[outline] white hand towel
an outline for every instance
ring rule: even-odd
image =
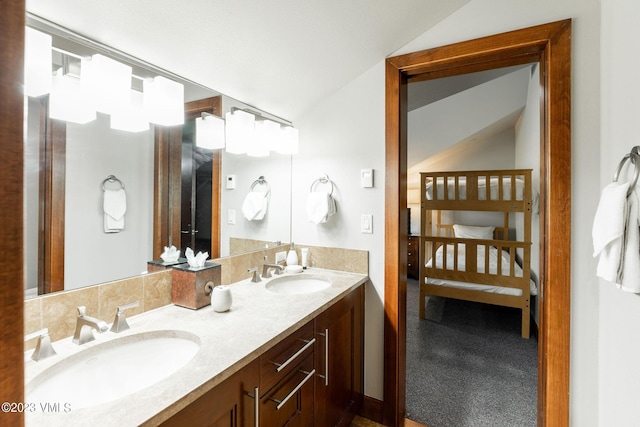
[[[309,221],[316,224],[325,223],[327,222],[330,216],[336,213],[336,207],[335,200],[328,192],[311,192],[308,196],[306,208]]]
[[[627,220],[622,247],[622,256],[617,284],[622,290],[635,293],[640,293],[640,194],[637,188],[627,197],[628,211]]]
[[[267,212],[268,204],[268,193],[266,192],[254,191],[248,193],[244,200],[242,208],[243,214],[245,218],[249,221],[256,220],[262,220]]]
[[[103,204],[104,216],[104,233],[116,233],[122,231],[124,228],[125,223],[124,218],[127,208],[125,191],[122,188],[117,190],[109,190],[107,188],[104,192]]]
[[[617,183],[615,182],[608,185],[603,189],[594,220],[592,234],[594,249],[593,257],[600,256],[597,268],[597,275],[602,278],[608,281],[615,282],[618,276],[618,269],[620,265],[622,245],[622,237],[624,233],[625,221],[626,199],[629,183]]]

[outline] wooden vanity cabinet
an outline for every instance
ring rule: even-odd
[[[363,365],[364,347],[364,285],[359,287],[315,318],[316,345],[315,354],[317,376],[315,388],[315,425],[320,427],[331,426],[349,426],[353,418],[357,413],[363,400],[364,374]]]
[[[255,406],[254,390],[258,387],[259,373],[259,361],[255,360],[177,413],[160,425],[167,427],[201,426],[206,427],[234,427],[255,426]]]
[[[348,426],[360,407],[363,396],[364,284],[344,297],[308,323],[286,337],[276,345],[236,373],[164,422],[161,426],[180,426],[271,427]],[[255,402],[256,389],[259,402]]]
[[[311,321],[291,334],[271,349],[260,356],[260,409],[259,414],[260,426],[265,427],[290,426],[312,426],[314,413],[314,350],[316,342],[314,335],[314,322]]]
[[[306,427],[314,425],[314,380],[315,372],[313,366],[313,353],[309,353],[299,364],[271,389],[262,396],[260,402],[260,426],[267,427],[285,426],[290,427]]]

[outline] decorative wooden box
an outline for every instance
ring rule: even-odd
[[[221,265],[212,263],[205,263],[204,267],[191,267],[187,264],[182,264],[173,266],[172,275],[172,302],[177,305],[193,309],[197,309],[211,304],[211,293],[205,289],[207,283],[212,282],[214,286],[221,284]]]
[[[147,266],[147,272],[153,272],[162,271],[174,267],[174,266],[187,263],[186,258],[178,258],[178,261],[172,261],[166,262],[161,259],[158,260],[148,261]]]

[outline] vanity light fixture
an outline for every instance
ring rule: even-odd
[[[81,83],[91,100],[95,103],[95,107],[97,111],[107,114],[112,114],[121,110],[130,104],[130,98],[132,71],[132,67],[100,54],[94,54],[89,61],[83,61],[81,72]]]
[[[201,117],[195,118],[196,132],[195,142],[197,147],[208,149],[219,149],[225,147],[225,121],[221,118],[212,114],[206,113],[202,113]]]
[[[225,117],[226,127],[225,125],[226,139],[226,152],[233,154],[245,154],[254,137],[255,119],[255,115],[241,110],[232,108],[232,111],[226,113]]]
[[[111,113],[110,120],[110,128],[120,130],[131,132],[139,132],[149,130],[150,126],[149,120],[143,105],[143,96],[142,92],[130,88],[129,93],[129,103],[116,112]]]
[[[147,79],[143,80],[144,107],[147,112],[150,121],[156,124],[167,126],[174,126],[184,124],[184,88],[183,84],[173,81],[162,76],[158,76],[152,79]]]
[[[260,113],[232,107],[230,112],[226,114],[226,151],[235,154],[246,154],[250,156],[267,156],[271,150],[283,154],[297,154],[299,144],[298,139],[299,133],[290,122],[282,120],[262,117]]]
[[[52,87],[49,99],[49,118],[81,124],[85,124],[96,119],[96,111],[94,105],[86,92],[82,90],[80,79],[68,73],[65,73],[63,68],[59,68],[56,72],[53,77]]]
[[[280,133],[280,124],[267,119],[268,120],[256,120],[254,127],[254,137],[252,138],[247,150],[247,155],[255,157],[264,157],[269,155],[270,150],[274,149],[275,145],[277,144]]]
[[[25,54],[24,73],[25,95],[33,97],[41,96],[50,93],[52,85],[52,71],[51,67],[52,61],[52,37],[46,34],[29,27],[25,27]]]

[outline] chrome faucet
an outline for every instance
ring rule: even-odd
[[[110,331],[117,333],[130,329],[130,327],[126,319],[124,311],[128,309],[138,307],[139,305],[139,301],[134,301],[134,302],[121,306],[117,306],[117,311]]]
[[[268,278],[272,277],[271,269],[272,270],[274,270],[275,275],[279,275],[282,274],[284,270],[284,266],[280,264],[264,264],[263,268],[262,277],[264,278]]]
[[[77,307],[78,314],[75,332],[72,342],[79,345],[95,340],[92,330],[93,328],[100,333],[104,332],[108,329],[108,325],[103,321],[97,318],[85,315],[86,310],[86,306]]]

